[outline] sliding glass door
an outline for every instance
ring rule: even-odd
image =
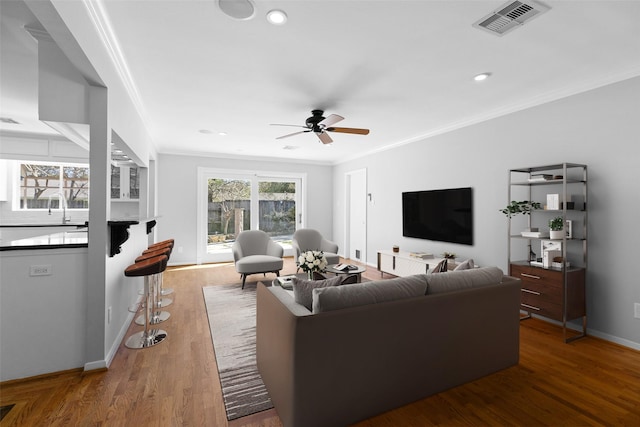
[[[291,241],[293,233],[301,226],[302,213],[303,175],[289,176],[271,172],[253,173],[237,171],[229,171],[201,168],[198,174],[199,199],[198,218],[198,263],[232,261],[231,248],[236,237],[242,230],[259,229],[265,231],[274,240],[283,246],[286,255],[291,255]]]

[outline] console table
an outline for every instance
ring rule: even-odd
[[[382,273],[388,273],[397,276],[403,277],[418,274],[424,274],[428,272],[429,268],[435,267],[443,258],[434,258],[424,259],[412,256],[409,252],[394,252],[391,250],[379,250],[377,256],[377,269]]]

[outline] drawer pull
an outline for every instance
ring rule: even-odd
[[[537,296],[541,295],[541,293],[527,289],[524,288],[520,290],[523,292],[529,293],[535,295],[539,295]]]
[[[541,277],[539,276],[537,276],[525,273],[521,273],[521,277],[522,276],[529,278],[536,279],[541,279]]]
[[[539,308],[525,304],[521,304],[521,306],[526,308],[528,309],[532,309],[538,311],[540,311],[540,308]]]

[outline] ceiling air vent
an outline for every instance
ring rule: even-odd
[[[496,35],[501,36],[549,10],[549,7],[533,0],[526,1],[511,1],[505,4],[498,9],[473,24],[473,26]]]

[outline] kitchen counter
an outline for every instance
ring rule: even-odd
[[[0,251],[5,251],[31,249],[44,249],[77,248],[88,247],[88,223],[70,224],[72,223],[62,224],[20,224],[0,225],[0,228],[14,229],[40,227],[44,228],[75,227],[76,229],[72,230],[19,238],[9,238],[0,240]],[[110,237],[110,243],[109,256],[113,256],[120,253],[120,246],[129,238],[128,227],[142,223],[146,225],[147,235],[156,224],[156,217],[142,218],[130,218],[114,219],[108,221]]]
[[[64,224],[59,222],[57,223],[49,223],[35,224],[31,223],[27,224],[0,224],[0,228],[26,228],[47,227],[85,227],[89,224],[86,222],[78,223],[74,223],[68,222]]]
[[[88,247],[88,234],[87,229],[80,231],[71,231],[55,233],[44,235],[9,241],[0,245],[0,251],[31,249],[46,249],[75,248]]]

